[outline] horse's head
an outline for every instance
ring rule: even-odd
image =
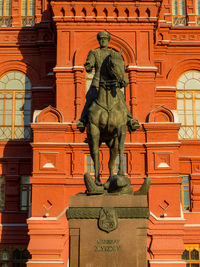
[[[107,69],[111,77],[119,82],[120,86],[120,87],[124,87],[128,85],[129,82],[127,76],[126,78],[125,69],[125,65],[124,61],[122,57],[122,49],[120,52],[116,52],[112,50],[109,56],[108,61]]]

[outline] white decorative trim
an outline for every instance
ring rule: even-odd
[[[170,40],[161,40],[159,41],[164,43],[167,42],[168,43],[172,41]]]
[[[51,154],[58,154],[58,152],[46,151],[48,152],[44,151],[46,152],[42,151],[38,153],[41,154],[48,154],[46,153]]]
[[[63,179],[67,180],[70,179],[74,179],[72,180],[81,179],[83,182],[83,177],[67,177],[66,179],[66,176],[49,176],[49,174],[47,178],[47,176],[33,176],[30,178],[39,179]],[[153,178],[151,177],[147,177],[141,176],[143,177],[138,177],[136,178],[138,179]],[[106,175],[104,178],[104,176],[100,178],[105,179],[107,180],[108,178]],[[128,177],[131,179],[135,179],[136,177]],[[181,177],[179,176],[178,176],[179,179]],[[159,177],[154,177],[157,178],[161,178]],[[162,176],[162,178],[166,178],[164,177]],[[177,178],[177,177],[173,177],[176,178]]]
[[[82,66],[73,66],[69,67],[54,67],[54,70],[56,70],[59,69],[57,70],[62,69],[80,69],[78,68],[84,69],[84,67]]]
[[[128,145],[144,145],[144,143],[137,143],[131,142],[133,143],[129,142],[126,142],[123,144]]]
[[[171,43],[184,43],[182,42],[190,44],[191,43],[195,44],[199,44],[199,41],[184,41],[186,40],[180,41],[175,41],[167,40],[163,40],[159,42],[161,42],[166,43],[164,42]]]
[[[168,125],[172,124],[176,124],[178,123],[170,122],[151,122],[145,123],[147,122],[141,122],[141,124],[145,125],[158,124],[170,124]],[[163,106],[158,106],[161,107]]]
[[[48,260],[50,259],[43,260],[39,259],[41,260],[30,260],[26,263],[31,264],[62,264],[63,266],[64,262],[60,260],[61,261],[54,259],[56,260]]]
[[[160,88],[160,89],[164,88],[168,89],[169,88],[176,89],[176,87],[174,86],[156,86],[156,88]]]
[[[67,143],[51,142],[34,142],[36,143],[32,143],[30,144],[39,145],[87,145],[87,143],[69,143],[65,142]],[[173,144],[177,145],[182,143],[180,142],[148,142],[146,143],[125,143],[125,145],[160,145],[165,144],[163,145],[168,144]]]
[[[32,217],[28,218],[28,222],[30,220],[31,221],[35,221],[39,220],[44,221],[55,221],[59,219],[65,212],[66,214],[66,212],[68,208],[67,206],[57,217]]]
[[[156,167],[159,168],[169,168],[170,167],[166,162],[162,162]]]
[[[182,207],[182,205],[180,205],[180,212],[181,216],[179,217],[161,217],[163,218],[158,217],[150,211],[150,215],[155,219],[158,221],[186,221],[186,219],[184,219],[184,215]]]
[[[55,168],[55,166],[51,163],[48,163],[44,164],[42,168]]]
[[[36,125],[34,124],[39,125],[50,125],[48,124],[53,125],[62,125],[60,124],[65,125],[76,125],[76,123],[70,122],[61,122],[63,123],[57,122],[33,122],[30,124]],[[36,110],[35,109],[34,114],[36,111],[40,113],[42,110]]]
[[[89,144],[83,143],[64,143],[50,142],[35,142],[37,143],[32,143],[30,144],[39,145],[87,145]]]
[[[146,69],[153,70],[157,70],[158,68],[154,66],[142,66],[132,65],[134,66],[130,65],[126,68],[129,69],[133,68],[138,69]]]
[[[180,178],[180,176],[179,175],[175,176],[168,176],[170,175],[165,176],[161,175],[163,176],[158,175],[160,176],[148,176],[148,178],[152,179],[150,178],[154,179],[157,178],[158,179],[163,178],[161,179],[166,178]]]
[[[37,123],[37,118],[42,110],[34,110],[33,117],[33,123]]]
[[[176,260],[172,259],[174,260],[166,259],[161,259],[157,260],[151,259],[153,260],[149,260],[149,263],[154,264],[170,264],[171,267],[171,264],[185,264],[187,263],[183,260],[178,260],[178,259]]]
[[[179,119],[178,115],[177,110],[171,110],[172,113],[174,117],[174,123],[180,123],[179,120]]]
[[[183,226],[188,227],[200,227],[200,224],[186,224]]]
[[[156,144],[154,145],[159,144],[159,145],[166,144],[172,144],[177,145],[182,143],[180,142],[148,142],[143,144],[148,145],[152,145]]]

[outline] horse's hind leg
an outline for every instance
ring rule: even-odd
[[[124,161],[123,157],[124,151],[124,145],[126,134],[126,125],[123,126],[122,125],[118,131],[119,147],[119,169],[118,173],[119,175],[123,175],[125,174],[124,165]]]
[[[95,176],[95,182],[97,185],[101,185],[101,183],[99,175],[100,166],[99,159],[99,146],[100,132],[98,128],[95,125],[91,124],[90,127],[88,135],[88,142],[92,159],[93,159],[94,164]]]
[[[114,173],[113,172],[115,164],[116,156],[117,158],[118,148],[118,140],[117,138],[113,138],[110,142],[107,143],[107,145],[110,149],[110,157],[108,165],[109,169],[110,176],[109,178],[111,179]]]

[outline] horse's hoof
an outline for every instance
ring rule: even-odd
[[[104,183],[104,185],[103,185],[105,190],[108,190],[110,185],[110,181],[106,181],[108,182]]]
[[[128,185],[128,181],[126,177],[123,175],[117,175],[117,179],[116,180],[118,189],[119,188],[120,188],[124,187]]]
[[[105,190],[108,190],[110,186],[110,182],[111,182],[113,176],[110,176],[104,184],[105,185],[103,185]]]
[[[95,184],[98,186],[102,186],[102,183],[99,181],[95,181]]]

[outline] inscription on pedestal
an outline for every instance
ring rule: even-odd
[[[120,249],[120,240],[97,240],[97,245],[95,247],[95,252],[118,252]]]

